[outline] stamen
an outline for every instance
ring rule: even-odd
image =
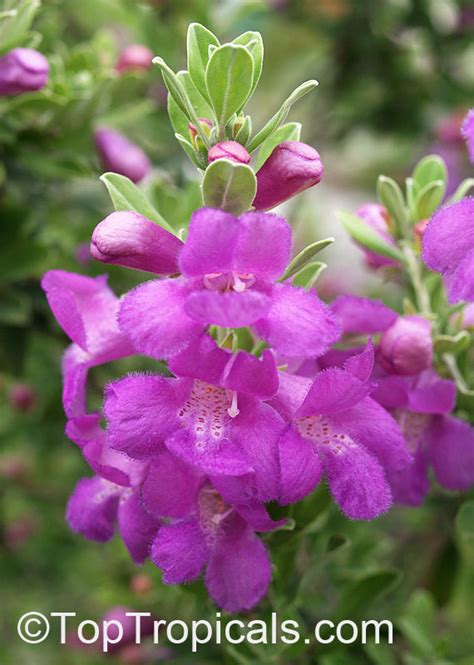
[[[231,405],[227,410],[228,415],[232,418],[238,416],[240,412],[238,408],[238,401],[237,403],[238,398],[237,393],[236,391],[232,391],[232,400]]]
[[[247,287],[246,283],[240,280],[240,279],[237,273],[233,273],[233,288],[235,292],[241,293],[245,291]]]

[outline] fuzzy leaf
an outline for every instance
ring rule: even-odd
[[[291,261],[280,280],[280,281],[284,281],[290,278],[300,271],[306,264],[312,260],[314,256],[323,250],[334,242],[334,238],[331,237],[317,241],[307,246]]]
[[[363,221],[353,214],[341,211],[339,216],[346,230],[351,236],[355,240],[360,244],[378,254],[399,261],[403,261],[403,255],[397,248],[387,244],[382,238],[366,225]]]
[[[435,181],[441,180],[446,185],[448,177],[446,165],[443,159],[437,155],[427,155],[420,160],[414,170],[413,177],[416,192],[420,191],[427,185]]]
[[[446,188],[446,183],[442,180],[434,180],[423,187],[416,196],[414,208],[416,212],[416,216],[418,220],[422,220],[430,218],[443,199]]]
[[[207,102],[209,98],[206,86],[205,75],[210,56],[209,51],[209,46],[219,47],[220,43],[216,36],[204,26],[198,23],[191,23],[188,29],[187,38],[187,60],[188,70],[191,77],[197,90]]]
[[[239,216],[250,208],[256,193],[256,178],[254,172],[249,166],[237,163],[224,159],[219,159],[209,165],[204,175],[202,186],[203,199],[204,205],[221,209]]]
[[[241,45],[246,47],[252,57],[254,66],[252,84],[249,97],[252,95],[256,88],[260,79],[263,67],[264,51],[263,39],[260,33],[255,31],[249,31],[242,34],[235,39],[234,39],[232,43]]]
[[[389,214],[394,220],[399,231],[403,234],[403,230],[406,229],[408,222],[407,213],[402,193],[398,184],[391,178],[384,176],[379,176],[377,184],[377,195],[380,202],[387,210]]]

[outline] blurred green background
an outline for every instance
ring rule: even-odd
[[[105,268],[88,261],[87,246],[93,227],[112,210],[99,176],[101,171],[92,140],[93,128],[104,125],[117,129],[146,150],[155,168],[143,187],[162,213],[179,229],[200,202],[197,175],[174,138],[165,110],[166,96],[157,69],[118,76],[114,67],[122,47],[132,43],[144,44],[178,70],[184,63],[186,29],[190,21],[202,22],[224,39],[249,29],[262,31],[266,50],[264,73],[251,109],[257,124],[267,117],[291,89],[306,78],[318,78],[320,87],[293,110],[291,118],[304,122],[302,139],[320,150],[325,166],[325,181],[284,208],[300,240],[334,234],[339,242],[325,254],[329,266],[320,287],[329,297],[343,290],[382,295],[396,302],[397,294],[364,269],[361,256],[340,230],[335,213],[374,198],[375,179],[380,172],[403,178],[423,152],[434,151],[445,156],[453,186],[469,172],[465,151],[456,134],[460,119],[474,101],[474,9],[471,3],[454,0],[236,0],[208,1],[44,0],[34,13],[34,2],[23,2],[31,10],[15,45],[32,46],[47,55],[52,72],[46,90],[0,101],[0,664],[67,665],[114,662],[251,663],[319,663],[323,665],[473,665],[472,621],[474,588],[474,504],[467,499],[435,490],[421,509],[398,508],[372,524],[347,522],[330,503],[324,488],[295,508],[296,530],[267,536],[275,568],[271,595],[252,616],[266,619],[273,610],[309,629],[320,618],[387,618],[395,624],[395,646],[360,645],[239,647],[209,645],[192,657],[185,645],[108,654],[57,645],[57,636],[36,647],[22,644],[16,635],[16,621],[25,611],[76,611],[79,618],[99,619],[111,606],[123,605],[168,619],[213,618],[215,611],[199,583],[180,588],[165,587],[151,563],[139,570],[132,565],[119,539],[102,546],[72,535],[64,521],[65,503],[78,478],[89,473],[78,449],[65,439],[61,402],[60,358],[67,341],[50,314],[38,282],[45,269],[59,268],[96,276]],[[111,377],[152,365],[130,358],[93,371],[90,382],[95,406],[100,405],[102,387]],[[115,292],[121,294],[144,277],[112,266],[106,269]],[[22,408],[11,397],[20,384],[32,391]],[[0,49],[12,35],[0,25]],[[0,1],[0,12],[22,4]]]

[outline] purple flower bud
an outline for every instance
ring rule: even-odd
[[[152,64],[153,54],[149,47],[139,44],[133,44],[128,46],[122,51],[116,64],[116,68],[119,73],[123,73],[129,71],[149,70]]]
[[[199,119],[198,117],[199,123],[208,137],[213,126],[212,121],[207,118],[201,117]],[[196,140],[197,133],[197,129],[193,123],[189,122],[188,125],[189,134],[192,141]]]
[[[96,131],[94,137],[97,150],[104,169],[110,171],[123,175],[129,178],[132,182],[137,183],[143,179],[151,170],[151,163],[146,155],[140,148],[118,132],[104,128]]]
[[[299,193],[319,183],[323,173],[323,166],[318,152],[310,146],[301,142],[287,141],[277,146],[257,173],[257,193],[253,203],[256,210],[269,210]]]
[[[379,354],[379,362],[388,373],[406,376],[415,375],[431,367],[433,350],[430,322],[418,315],[400,317],[383,334],[380,341]]]
[[[247,150],[239,143],[235,141],[225,141],[215,145],[208,151],[208,162],[211,163],[219,159],[227,159],[231,161],[243,164],[248,164],[250,161],[250,156]]]
[[[14,384],[9,392],[9,403],[16,411],[29,412],[36,402],[36,396],[34,390],[29,385],[22,383]]]
[[[42,54],[35,50],[27,48],[16,48],[0,58],[0,96],[11,96],[38,90],[44,87],[47,81],[49,68],[48,61]]]
[[[367,203],[358,208],[355,214],[369,227],[374,231],[383,239],[385,243],[391,246],[397,245],[391,235],[388,222],[389,216],[385,208],[377,203]],[[392,259],[379,255],[363,246],[359,245],[364,254],[368,266],[375,269],[385,266],[397,266],[397,262]]]
[[[462,137],[466,140],[469,158],[472,163],[474,163],[474,107],[467,114],[462,125],[461,131]]]
[[[93,258],[103,262],[165,275],[179,273],[178,258],[183,246],[182,241],[147,218],[132,211],[117,211],[106,217],[95,229],[92,235],[90,251]]]

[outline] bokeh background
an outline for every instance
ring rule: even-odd
[[[296,106],[290,118],[304,122],[302,139],[320,150],[326,169],[324,182],[283,208],[295,229],[298,242],[334,234],[338,240],[324,256],[329,266],[320,281],[320,291],[329,298],[341,292],[376,295],[396,306],[400,295],[364,267],[361,254],[345,236],[335,213],[374,199],[376,177],[382,173],[402,180],[422,154],[435,151],[447,160],[451,189],[470,173],[459,131],[460,120],[474,100],[474,5],[460,0],[155,0],[43,0],[41,7],[27,0],[21,44],[36,47],[47,56],[52,70],[46,90],[0,101],[0,664],[87,665],[110,663],[317,663],[324,665],[473,665],[472,621],[474,588],[474,514],[464,498],[436,490],[421,509],[398,508],[371,524],[347,522],[329,502],[324,488],[295,508],[296,531],[269,536],[275,569],[272,593],[253,616],[266,619],[272,610],[310,627],[320,618],[388,618],[396,625],[396,644],[392,647],[365,645],[315,647],[207,647],[191,657],[187,646],[131,647],[105,656],[70,644],[59,648],[56,637],[32,648],[16,637],[16,621],[25,611],[76,611],[79,618],[98,619],[116,605],[151,612],[161,618],[191,620],[215,615],[199,582],[182,588],[164,587],[154,566],[134,567],[119,539],[101,546],[72,535],[63,519],[67,498],[78,478],[89,473],[78,449],[65,438],[61,401],[60,360],[67,341],[50,314],[38,282],[45,269],[59,268],[96,276],[105,270],[89,260],[87,246],[93,227],[111,211],[93,141],[93,129],[104,125],[118,129],[147,152],[155,168],[142,186],[163,214],[179,229],[200,202],[197,175],[176,142],[166,116],[166,96],[158,70],[118,75],[114,65],[126,44],[143,43],[177,69],[184,65],[186,28],[190,21],[201,21],[224,39],[249,29],[262,31],[266,50],[263,78],[250,108],[257,123],[264,120],[290,90],[306,78],[319,79],[319,89]],[[93,370],[91,380],[93,406],[100,406],[103,383],[128,371],[151,366],[137,358]],[[120,294],[144,277],[118,268],[106,267],[113,288]],[[0,19],[0,49],[12,36],[5,21]],[[22,5],[5,0],[0,11]]]

